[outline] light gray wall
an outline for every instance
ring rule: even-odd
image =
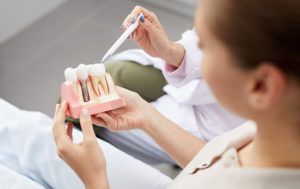
[[[0,28],[1,26],[0,35],[0,44],[7,40],[20,31],[44,15],[55,9],[59,5],[68,0],[0,0]]]
[[[174,11],[190,18],[193,18],[197,5],[199,1],[200,0],[140,0],[138,1],[144,2],[155,5]]]

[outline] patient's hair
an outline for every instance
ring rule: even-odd
[[[256,67],[264,61],[268,61],[279,67],[287,74],[296,78],[300,81],[300,0],[209,0],[212,6],[214,6],[214,12],[210,13],[208,17],[209,21],[208,23],[211,30],[222,42],[227,45],[242,66],[247,69]]]

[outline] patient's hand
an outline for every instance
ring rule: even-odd
[[[117,90],[120,96],[124,97],[127,105],[123,107],[113,110],[98,114],[92,117],[93,123],[97,125],[106,127],[111,131],[128,130],[135,129],[140,128],[138,129],[143,129],[148,122],[151,117],[154,107],[150,104],[144,100],[136,93],[120,87],[117,87]]]
[[[60,158],[62,158],[77,174],[83,182],[86,188],[109,188],[106,173],[106,164],[103,153],[97,142],[97,140],[93,130],[91,117],[86,109],[83,109],[80,116],[80,122],[83,134],[83,142],[77,144],[73,143],[73,139],[72,134],[73,125],[69,122],[67,128],[65,126],[65,120],[67,108],[67,103],[63,101],[61,107],[57,107],[54,118],[53,129],[53,134],[57,147],[57,152]]]

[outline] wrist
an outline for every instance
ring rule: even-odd
[[[147,111],[144,113],[146,113],[142,129],[144,132],[150,134],[154,132],[155,133],[156,128],[159,123],[161,119],[161,113],[157,111],[157,110],[152,104],[148,103]]]
[[[170,42],[168,53],[165,54],[167,55],[163,58],[166,62],[166,63],[171,65],[175,67],[179,67],[180,66],[183,59],[185,55],[185,49],[182,45],[178,43]]]
[[[152,104],[149,103],[143,99],[143,103],[141,107],[142,107],[141,110],[143,110],[143,113],[141,117],[140,129],[146,131],[149,126],[151,119],[152,117],[153,119],[153,115],[155,111],[155,109]]]
[[[101,174],[93,175],[91,175],[89,179],[85,181],[84,182],[85,188],[88,189],[109,189],[109,185],[107,177],[106,172],[102,172]]]

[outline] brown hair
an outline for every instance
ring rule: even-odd
[[[209,13],[209,26],[214,34],[227,45],[244,68],[254,68],[264,61],[268,61],[279,67],[285,72],[296,77],[300,80],[300,0],[208,0],[214,8],[215,12]]]

